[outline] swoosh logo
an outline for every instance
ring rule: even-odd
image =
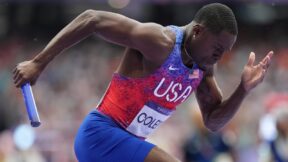
[[[179,68],[176,68],[171,65],[170,65],[168,69],[171,71],[179,70]]]

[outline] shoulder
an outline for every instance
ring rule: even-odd
[[[155,23],[141,23],[141,24],[137,30],[137,39],[141,41],[136,41],[141,44],[137,45],[140,46],[141,52],[144,56],[147,59],[153,62],[161,62],[166,59],[166,57],[170,54],[174,47],[176,40],[176,33],[169,27],[163,26],[159,24]]]
[[[165,26],[166,27],[162,27],[161,32],[162,37],[163,35],[163,40],[162,45],[163,49],[162,53],[164,53],[163,58],[163,60],[166,60],[167,56],[172,52],[176,42],[176,32],[173,31],[171,27]]]
[[[176,34],[171,28],[167,26],[163,26],[159,24],[151,22],[147,22],[149,23],[141,23],[141,25],[139,25],[139,30],[142,31],[145,36],[148,37],[151,35],[155,36],[151,38],[155,39],[158,39],[159,43],[163,43],[164,46],[169,47],[174,45],[176,40]]]
[[[167,48],[169,53],[170,53],[174,46],[176,42],[176,34],[173,30],[172,31],[170,27],[163,27],[162,30],[163,36],[165,40],[166,45],[166,49]]]

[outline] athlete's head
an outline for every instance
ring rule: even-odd
[[[186,41],[185,45],[187,49],[192,57],[193,61],[195,61],[198,65],[204,67],[213,65],[220,59],[224,52],[231,49],[235,42],[237,37],[238,31],[236,19],[231,9],[225,5],[217,3],[207,5],[203,6],[196,14],[191,24],[189,24],[188,31],[187,41]]]

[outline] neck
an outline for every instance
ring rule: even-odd
[[[184,32],[183,41],[181,46],[182,50],[181,54],[182,56],[182,60],[184,64],[188,67],[192,67],[193,65],[193,61],[194,63],[192,55],[189,51],[189,49],[187,49],[187,45],[188,46],[191,39],[191,34],[192,28],[191,30],[192,25],[189,24],[184,27]]]
[[[194,60],[193,59],[191,55],[187,50],[186,47],[186,43],[183,43],[183,47],[182,47],[185,54],[190,60]]]

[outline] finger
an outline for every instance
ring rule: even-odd
[[[259,61],[259,65],[262,67],[260,68],[266,69],[267,61],[268,58],[266,58],[260,62]]]
[[[270,51],[266,56],[267,56],[271,59],[273,57],[274,53],[274,51]]]
[[[16,87],[18,88],[22,85],[24,85],[22,84],[26,81],[22,78],[20,78],[16,83]]]
[[[274,53],[275,52],[271,51],[260,61],[263,62],[268,62],[266,61],[271,60],[272,56],[273,58]]]
[[[266,65],[262,68],[268,69],[269,65],[270,67],[272,56],[273,56],[273,52],[269,52],[263,61],[262,62]]]
[[[266,61],[265,59],[265,67],[263,68],[268,69],[269,65],[270,67],[271,62],[271,58],[270,57],[267,57]]]
[[[266,63],[268,58],[270,57],[266,56],[259,62],[264,63]]]
[[[259,63],[255,66],[254,66],[256,69],[263,70],[265,69],[265,64],[262,62]]]
[[[14,83],[17,84],[22,77],[22,74],[18,74],[14,80]]]
[[[15,82],[16,87],[19,88],[21,83],[21,79],[17,80],[17,82]]]
[[[267,66],[266,69],[268,69],[270,67],[271,63],[271,61],[269,61],[266,66]]]
[[[22,84],[22,81],[21,80],[17,82],[16,85],[17,89],[18,87],[19,89]]]
[[[12,73],[13,72],[14,75],[17,71],[17,66],[13,69]]]
[[[273,50],[272,52],[271,50],[267,55],[269,59],[267,61],[267,65],[268,63],[267,69],[270,65],[272,60],[272,58],[274,54]]]
[[[19,74],[19,70],[17,70],[13,77],[14,81],[16,79]]]
[[[248,62],[247,65],[252,66],[253,66],[255,59],[255,53],[253,52],[251,52],[249,56]]]

